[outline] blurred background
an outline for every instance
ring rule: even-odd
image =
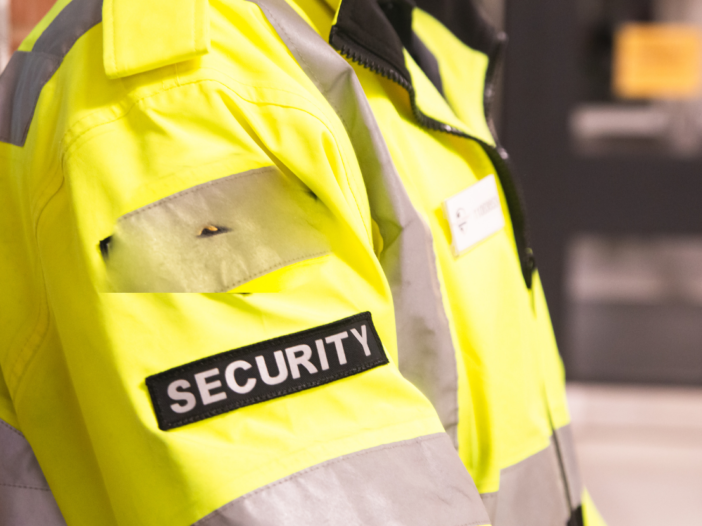
[[[0,0],[0,69],[4,67],[10,55],[54,4],[56,0]]]
[[[497,129],[521,178],[531,221],[531,235],[569,381],[568,392],[583,477],[609,526],[702,525],[702,0],[477,0],[492,23],[509,34],[509,45],[498,79],[495,116]],[[4,67],[9,55],[53,4],[54,0],[0,0],[0,67]]]
[[[531,223],[532,239],[568,376],[568,395],[583,477],[609,526],[702,525],[702,0],[480,0],[489,18],[508,33],[509,43],[501,76],[498,129],[522,181]]]

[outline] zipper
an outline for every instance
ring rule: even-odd
[[[394,69],[380,65],[367,56],[367,52],[357,50],[341,34],[336,33],[332,39],[334,47],[347,59],[399,85],[408,92],[413,115],[419,124],[426,129],[447,133],[476,142],[482,147],[492,162],[502,186],[510,213],[516,245],[522,272],[527,288],[531,289],[534,271],[536,267],[535,262],[528,238],[528,230],[520,189],[511,172],[508,154],[499,144],[495,147],[478,138],[468,134],[452,126],[425,115],[419,108],[416,101],[416,92],[411,82]],[[491,117],[488,117],[488,106],[494,94],[494,81],[497,59],[504,42],[504,35],[497,51],[491,58],[486,75],[486,91],[484,99],[486,117],[494,137],[496,137]]]

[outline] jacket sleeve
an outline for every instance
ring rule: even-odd
[[[42,524],[48,526],[61,526],[65,523],[32,449],[20,430],[8,390],[2,375],[0,375],[0,525],[33,524]]]
[[[37,270],[26,275],[15,265],[3,263],[4,279],[28,284],[2,301],[12,332],[22,336],[7,342],[2,368],[14,367],[9,385],[23,432],[34,449],[68,524],[180,525],[429,524],[449,525],[489,523],[477,490],[428,400],[398,373],[392,298],[374,251],[368,210],[359,176],[351,170],[322,117],[300,97],[273,95],[271,90],[234,91],[219,81],[194,75],[174,86],[161,79],[134,91],[133,98],[91,115],[72,128],[58,151],[28,151],[29,179],[48,173],[46,193],[38,196],[18,182],[13,202],[22,224],[20,237]],[[32,292],[32,308],[12,315],[12,303]],[[31,310],[44,321],[27,324]]]

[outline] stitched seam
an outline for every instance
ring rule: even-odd
[[[294,49],[297,53],[299,60],[305,64],[306,68],[305,72],[311,77],[316,86],[323,85],[315,75],[314,71],[299,50],[284,25],[280,21],[272,10],[266,8],[267,15],[271,17],[276,23],[280,29],[286,36],[288,40],[285,44],[289,47]],[[355,203],[360,217],[363,219],[364,215],[355,193],[349,177],[348,169],[346,168],[344,172],[347,184]],[[324,97],[328,104],[333,108],[336,115],[342,123],[348,136],[350,127],[343,117],[339,109],[323,94]],[[371,225],[364,222],[369,235],[372,231]],[[264,10],[260,5],[256,4],[262,11]],[[317,87],[320,92],[322,91]],[[293,9],[288,6],[289,9]]]
[[[12,397],[19,397],[24,376],[37,354],[39,349],[45,340],[49,332],[51,321],[45,283],[42,280],[39,302],[41,306],[35,322],[32,329],[24,340],[23,344],[19,347],[15,359],[12,363],[10,369],[10,373],[12,376],[12,386],[8,385],[11,390]]]
[[[305,469],[246,494],[221,507],[208,517],[201,519],[203,525],[207,523],[228,508],[255,496],[267,490],[293,481],[301,476],[351,459],[377,452],[408,447],[408,446],[432,440],[438,440],[442,437],[443,433],[439,433],[415,438],[396,443],[382,445],[338,457]]]
[[[432,416],[423,415],[419,417],[415,417],[386,425],[382,425],[372,429],[371,431],[382,431],[388,429],[406,429],[406,426],[412,426],[418,424],[431,424],[432,428],[436,418]],[[268,469],[271,465],[280,466],[280,459],[275,458],[243,473],[243,476],[247,476],[253,473],[259,473]],[[284,456],[285,459],[292,457],[297,458],[303,454],[307,454],[312,450],[317,448],[306,445],[295,449]],[[357,437],[359,432],[352,432],[335,437],[327,442],[336,444]],[[410,439],[398,439],[395,443],[405,440],[413,440],[435,435],[445,435],[443,431],[434,432]],[[209,515],[217,514],[221,509],[218,509],[203,517],[198,521],[210,520]],[[366,436],[369,430],[365,429],[359,434],[362,436]],[[252,491],[257,491],[262,490],[269,485],[267,484]],[[300,470],[288,476],[295,476],[303,470]],[[364,450],[373,448],[382,446],[368,446]],[[249,495],[246,493],[233,500],[237,500],[244,496]],[[222,506],[228,506],[234,503],[231,501]],[[329,460],[319,462],[320,464],[329,461]],[[199,521],[195,524],[199,526]]]
[[[103,21],[100,19],[90,26],[86,28],[84,28],[82,33],[77,33],[70,39],[64,42],[62,48],[61,47],[62,54],[47,54],[50,55],[63,60],[71,50],[78,40]],[[50,25],[45,29],[48,29],[62,14],[65,15],[65,10],[72,4],[68,3],[64,8],[54,19]],[[32,52],[46,53],[32,49]],[[37,41],[44,35],[44,33],[42,33]]]
[[[270,266],[256,273],[250,275],[237,281],[232,284],[217,291],[217,293],[221,293],[226,292],[243,284],[279,268],[309,259],[317,258],[329,254],[331,251],[325,251],[316,253],[304,255],[299,257],[290,259]]]
[[[269,104],[284,107],[290,107],[304,111],[313,115],[319,120],[319,116],[312,114],[306,110],[292,105],[280,103],[276,101],[256,101],[244,96],[225,83],[218,79],[214,78],[201,78],[183,83],[177,75],[177,68],[179,64],[172,64],[176,69],[176,79],[177,85],[144,96],[138,99],[124,111],[124,114],[114,119],[99,124],[89,129],[82,133],[69,143],[69,146],[84,134],[100,126],[116,121],[128,114],[135,105],[145,100],[173,89],[203,82],[214,82],[220,84],[243,100],[253,104]],[[241,86],[272,91],[277,91],[295,96],[314,106],[320,113],[324,113],[318,102],[311,98],[306,97],[303,92],[288,90],[271,85],[248,83],[242,82],[228,74],[224,69],[220,69],[210,66],[203,65],[198,68],[198,71],[209,70],[225,77],[229,80]],[[74,128],[84,121],[90,119],[93,115],[101,113],[105,109],[98,109],[88,114],[84,117],[74,123],[64,135],[68,135]],[[116,69],[116,64],[114,60],[112,61]]]
[[[219,85],[243,100],[252,104],[261,104],[245,98],[226,84],[219,80],[215,79],[200,79],[190,82],[182,83],[154,93],[145,96],[137,100],[125,110],[123,114],[85,130],[75,137],[68,143],[63,143],[67,135],[81,122],[89,118],[97,112],[95,112],[73,125],[64,135],[62,141],[62,155],[61,164],[64,165],[73,154],[70,150],[86,135],[94,131],[123,119],[141,103],[149,99],[179,88],[183,87],[211,82]],[[270,102],[266,104],[296,110],[308,114],[320,123],[334,137],[329,125],[318,115],[300,107],[279,103]],[[65,178],[61,176],[62,180],[58,190],[47,200],[42,210],[47,207],[50,202],[60,190],[64,183]],[[80,148],[80,144],[75,148]],[[302,96],[303,100],[307,100]]]
[[[311,113],[305,109],[289,104],[285,104],[275,101],[261,101],[253,100],[244,96],[219,79],[207,77],[186,82],[182,82],[180,78],[176,78],[177,85],[169,87],[147,95],[135,100],[132,104],[127,107],[120,116],[104,122],[90,128],[81,133],[63,148],[68,149],[79,139],[85,134],[104,125],[117,121],[125,117],[140,103],[154,97],[180,87],[184,87],[209,82],[217,83],[246,102],[253,104],[270,104],[276,106],[293,108],[307,113],[313,116],[322,122],[327,129],[330,129],[319,116]],[[300,92],[288,90],[271,86],[247,83],[241,82],[219,69],[209,66],[203,66],[199,68],[200,71],[207,70],[213,71],[242,86],[257,89],[262,89],[272,91],[277,91],[298,97],[303,100],[314,106],[320,113],[324,113],[316,101],[305,96]],[[100,109],[90,113],[74,123],[64,135],[69,135],[71,131],[85,121],[91,119],[93,115],[101,113],[105,109]]]
[[[38,91],[32,102],[32,110],[27,123],[22,131],[21,137],[12,138],[12,132],[10,131],[9,141],[3,141],[23,147],[25,145],[28,133],[34,118],[39,99],[46,85],[49,81],[60,68],[69,52],[72,50],[76,42],[102,21],[98,21],[80,33],[74,35],[71,39],[66,41],[62,47],[63,53],[59,54],[48,53],[44,51],[31,49],[33,50],[24,53],[31,55],[37,55],[42,57],[51,59],[52,63],[52,68],[48,70],[45,76],[40,83],[41,87]],[[69,6],[70,4],[60,11],[46,30],[60,17]],[[12,140],[17,138],[17,144]],[[43,36],[43,32],[37,41]]]
[[[501,469],[501,473],[508,473],[514,471],[518,471],[525,468],[529,465],[530,461],[534,461],[537,456],[547,451],[554,446],[550,443],[545,448],[530,455],[518,462],[510,466]]]
[[[447,312],[447,307],[444,302],[449,300],[444,296],[440,279],[438,258],[434,244],[434,239],[429,225],[424,219],[419,211],[417,211],[417,218],[426,240],[426,254],[430,271],[429,282],[435,297],[439,300],[436,306],[436,320],[444,321],[452,367],[451,376],[451,408],[445,408],[442,403],[442,409],[446,409],[449,415],[445,415],[452,421],[446,422],[447,432],[451,438],[457,452],[459,448],[458,440],[459,410],[459,379],[457,351],[456,340],[457,336],[452,328]],[[407,199],[410,206],[414,207],[408,193]]]
[[[357,365],[352,368],[315,380],[307,381],[300,384],[270,393],[260,395],[245,401],[238,402],[234,401],[218,408],[202,414],[182,418],[170,423],[164,421],[161,429],[166,430],[234,411],[234,410],[291,394],[304,391],[331,383],[342,378],[353,376],[373,369],[388,364],[389,360],[384,350],[379,336],[372,321],[372,315],[368,311],[326,325],[287,335],[222,353],[180,366],[147,378],[146,382],[160,426],[163,419],[163,412],[155,386],[156,379],[173,379],[204,366],[215,363],[223,359],[229,359],[250,354],[275,346],[286,346],[288,342],[293,342],[305,336],[313,338],[334,328],[359,321],[366,321],[369,325],[369,331],[378,344],[381,356],[371,361]]]
[[[220,75],[224,76],[243,87],[274,91],[277,91],[297,96],[312,104],[317,105],[317,101],[312,98],[309,98],[302,92],[295,91],[290,89],[286,89],[273,84],[261,83],[244,82],[232,76],[227,72],[211,65],[204,65],[197,70],[201,71],[205,70],[212,71]],[[219,81],[218,79],[209,77],[207,78],[197,80],[208,80]],[[219,65],[219,60],[214,62]]]
[[[67,152],[83,137],[93,131],[123,119],[141,103],[149,99],[179,88],[198,84],[212,82],[220,85],[233,94],[242,100],[251,104],[262,104],[261,102],[253,101],[244,97],[222,81],[215,79],[198,79],[193,81],[179,84],[145,96],[135,101],[119,116],[96,125],[82,132],[63,146],[63,151]],[[329,126],[320,117],[320,116],[300,107],[282,103],[274,102],[266,102],[265,104],[297,110],[306,113],[314,118],[318,121],[333,135]],[[64,134],[64,138],[69,135],[72,129],[85,120],[89,119],[94,114],[104,110],[99,110],[83,118],[75,124]],[[69,153],[65,154],[70,157]],[[306,100],[304,97],[300,97]]]
[[[325,113],[318,101],[313,98],[307,97],[304,93],[265,84],[256,84],[248,82],[242,82],[228,74],[227,72],[212,66],[200,66],[197,71],[212,71],[245,88],[251,88],[259,90],[276,91],[297,97],[303,100],[314,107],[321,113]],[[179,85],[184,86],[195,82],[206,81],[217,82],[225,86],[243,100],[252,104],[270,104],[283,107],[288,106],[299,109],[303,109],[289,104],[281,104],[280,102],[267,100],[259,101],[245,97],[240,93],[231,88],[220,80],[215,78],[208,77],[208,78],[187,82]]]
[[[11,431],[15,433],[21,437],[22,438],[26,440],[22,432],[2,420],[0,420],[0,425],[2,425],[6,427]]]
[[[61,56],[58,55],[62,60],[65,59],[68,54],[73,47],[79,39],[85,35],[91,30],[102,22],[101,19],[91,26],[86,29],[82,34],[77,34],[73,39],[68,41],[68,45],[64,54]]]
[[[268,340],[256,343],[198,360],[194,363],[201,364],[207,364],[214,363],[220,358],[226,356],[231,358],[240,356],[240,355],[267,349],[271,346],[287,346],[288,343],[295,342],[302,337],[309,337],[314,339],[321,335],[325,334],[328,329],[350,323],[362,321],[373,321],[370,312],[364,312],[325,325],[320,327],[315,327],[298,332],[281,336]],[[189,372],[193,363],[188,363],[171,369],[154,376],[161,376],[171,378],[178,378],[182,372]],[[374,327],[371,323],[370,329],[378,340],[381,341]]]
[[[115,12],[115,5],[117,0],[112,0],[111,6],[112,28],[112,48],[111,59],[114,72],[117,70],[117,56],[116,33],[117,33],[116,26],[117,22]]]
[[[40,54],[46,57],[51,58],[54,63],[52,65],[52,69],[48,70],[41,82],[41,87],[37,92],[36,96],[33,99],[33,109],[30,117],[22,132],[21,138],[18,138],[23,146],[26,142],[30,127],[33,122],[39,100],[46,86],[51,79],[58,71],[63,62],[63,57],[59,57],[45,53]]]
[[[196,48],[196,32],[195,27],[197,12],[197,0],[191,2],[192,11],[191,22],[191,28],[190,26],[191,34],[191,52],[195,52]]]
[[[177,420],[169,423],[164,421],[164,430],[174,429],[192,423],[208,419],[217,416],[232,412],[238,409],[272,400],[326,385],[334,382],[343,378],[351,377],[390,363],[384,354],[382,357],[370,362],[354,367],[343,372],[336,373],[319,380],[309,381],[290,388],[251,398],[243,403],[233,403],[202,414]],[[163,419],[163,412],[161,406],[155,401],[157,400],[156,393],[148,386],[156,410],[160,419]]]
[[[26,51],[22,52],[22,51],[19,53],[25,53],[28,55],[36,55],[40,56],[54,60],[59,60],[62,64],[62,60],[66,57],[64,56],[57,55],[43,51],[39,51],[33,50],[31,51]]]
[[[44,488],[28,486],[12,484],[4,483],[0,483],[0,486],[7,487],[22,489],[34,490],[41,491],[50,492],[50,488]]]
[[[268,166],[255,169],[238,174],[234,174],[203,183],[163,198],[155,202],[121,216],[117,221],[121,221],[149,210],[155,208],[159,207],[166,203],[178,198],[211,186],[215,186],[224,182],[261,174],[263,171],[275,170],[275,166]]]
[[[171,201],[194,192],[198,192],[203,188],[213,186],[230,181],[256,175],[260,175],[266,172],[275,171],[275,166],[267,166],[239,174],[235,174],[201,184],[169,196],[136,210],[122,216],[117,220],[120,222],[151,209],[157,208]],[[299,256],[276,263],[257,272],[235,281],[215,291],[206,291],[218,293],[226,292],[238,286],[263,275],[273,270],[298,262],[323,256],[329,254],[329,250],[322,251]]]
[[[14,385],[12,387],[8,385],[13,395],[18,397],[24,376],[31,365],[49,332],[51,324],[51,314],[47,296],[46,283],[42,266],[41,276],[42,281],[39,292],[40,296],[39,301],[41,305],[32,329],[24,340],[18,351],[10,369]],[[39,224],[45,210],[64,185],[63,176],[57,189],[46,200],[38,211],[34,213],[37,203],[31,202],[32,213],[36,216],[34,227],[34,238],[38,241],[38,234]],[[42,326],[44,330],[38,331]],[[47,183],[42,190],[49,184]]]
[[[454,446],[458,449],[457,428],[459,423],[458,406],[458,361],[456,357],[455,335],[451,329],[447,313],[444,304],[444,297],[441,290],[441,285],[437,276],[437,269],[436,252],[429,232],[429,241],[426,255],[429,259],[429,268],[432,270],[430,284],[435,296],[441,300],[437,308],[438,321],[444,322],[449,340],[448,349],[451,353],[452,368],[451,375],[451,382],[452,398],[449,406],[446,410],[447,415],[441,414],[443,423],[444,416],[451,421],[446,423]],[[314,74],[314,69],[310,67],[303,54],[301,54],[287,30],[285,25],[281,23],[275,12],[267,6],[266,13],[277,24],[278,28],[288,39],[287,45],[306,69],[307,74],[311,77],[317,86],[323,85]],[[340,110],[329,98],[325,97],[344,125],[348,134],[350,129]],[[418,212],[424,239],[426,238],[429,227]],[[359,210],[360,217],[364,217],[346,173],[347,182]],[[414,205],[408,197],[409,206],[414,209]],[[350,82],[352,91],[354,86],[352,75]],[[398,178],[398,182],[402,188],[402,183]],[[372,135],[369,139],[374,142]],[[354,97],[358,100],[354,90]]]

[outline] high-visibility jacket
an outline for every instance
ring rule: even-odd
[[[165,0],[60,0],[14,54],[0,82],[0,525],[151,525],[576,526],[600,521],[578,479],[565,398],[563,375],[538,275],[529,249],[523,207],[504,153],[491,133],[485,108],[500,37],[469,9],[465,22],[476,38],[464,43],[428,13],[398,0]]]

